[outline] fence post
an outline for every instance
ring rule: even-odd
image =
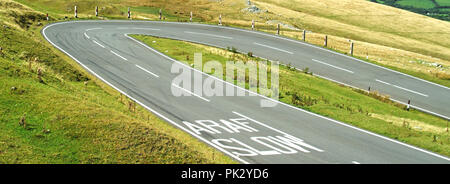
[[[256,21],[252,20],[252,30],[256,29],[255,28],[255,22]]]
[[[408,112],[410,108],[410,100],[408,100],[407,109]]]
[[[325,35],[324,42],[324,47],[327,47],[327,35]]]
[[[280,35],[280,24],[277,24],[277,35]]]
[[[303,30],[303,40],[305,43],[306,39],[306,30]]]
[[[351,41],[350,46],[350,55],[353,56],[354,43],[355,42]]]
[[[75,18],[78,18],[77,13],[77,7],[76,5],[74,11],[75,9],[74,13],[75,11]]]

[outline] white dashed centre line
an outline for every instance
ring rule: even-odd
[[[118,54],[113,51],[109,51],[112,53],[117,56],[126,61],[129,61],[127,59]]]
[[[343,68],[332,65],[318,60],[312,59],[314,61],[328,66],[341,70],[346,72],[351,73],[353,74],[354,72]]]
[[[199,98],[205,101],[209,102],[211,101],[207,99],[192,92],[181,87],[177,85],[172,83],[173,86],[178,88],[179,89],[180,89],[186,92]]]
[[[255,45],[257,45],[269,48],[275,50],[283,52],[290,54],[295,54],[292,52],[288,51],[278,48],[262,44],[254,42]]]
[[[96,30],[101,29],[103,28],[89,28],[91,29],[86,29],[86,31]]]
[[[202,35],[214,37],[221,38],[229,39],[233,39],[234,38],[230,37],[218,35],[203,33],[192,32],[188,31],[184,31],[185,33],[192,34]]]
[[[103,48],[105,48],[105,46],[101,45],[101,44],[94,40],[93,41],[93,42]]]
[[[389,84],[391,83],[386,82],[376,79],[376,81],[381,83],[395,87],[406,91],[420,95],[426,97],[428,97],[428,95],[418,92],[405,88],[392,84]]]
[[[136,64],[135,66],[144,71],[158,78],[159,78],[159,76],[155,74],[140,66]]]

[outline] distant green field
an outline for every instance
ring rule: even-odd
[[[450,6],[450,0],[435,0],[439,6]]]
[[[410,6],[418,8],[426,8],[424,9],[434,8],[435,6],[435,5],[432,1],[428,0],[399,0],[401,1],[397,1],[397,5],[398,4],[405,6]]]
[[[370,0],[370,1],[395,7],[403,9],[417,13],[429,16],[438,19],[450,21],[449,11],[448,9],[450,6],[450,0],[399,0],[395,1],[389,0]]]

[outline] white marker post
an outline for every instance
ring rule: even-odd
[[[255,28],[255,22],[256,21],[252,20],[252,30],[256,29]]]
[[[222,17],[220,13],[219,18],[219,25],[222,25]]]
[[[324,47],[327,47],[327,35],[325,35],[324,42]]]
[[[76,5],[74,11],[75,9],[75,18],[78,18],[77,13],[77,7]]]
[[[49,21],[49,16],[47,12],[46,15],[46,20]]]
[[[303,30],[303,38],[302,38],[305,43],[306,40],[306,30]]]
[[[190,22],[194,21],[193,20],[193,14],[191,10],[190,15]]]
[[[410,100],[408,100],[407,109],[405,110],[409,111],[410,107]]]
[[[95,16],[98,17],[98,6],[96,6],[95,11]]]
[[[163,10],[159,9],[159,20],[163,19],[162,18],[162,11]]]
[[[128,19],[132,18],[131,17],[131,11],[129,7],[128,9]]]

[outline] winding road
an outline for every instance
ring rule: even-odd
[[[194,90],[185,88],[173,82],[179,74],[170,71],[175,67],[177,71],[188,71],[194,76],[199,76],[204,79],[211,77],[203,73],[181,63],[128,36],[130,34],[142,34],[189,41],[223,48],[234,46],[241,52],[251,52],[260,57],[289,63],[296,68],[309,68],[318,76],[354,87],[365,89],[369,86],[374,90],[390,95],[393,99],[401,103],[412,100],[412,107],[448,119],[450,115],[450,89],[446,87],[381,67],[315,46],[283,37],[260,32],[220,26],[190,23],[139,21],[73,21],[50,24],[41,31],[44,37],[54,46],[69,56],[91,73],[106,83],[135,101],[174,126],[188,133],[242,163],[340,163],[344,164],[389,163],[450,163],[449,158],[330,119],[280,102],[275,107],[260,107],[261,100],[269,100],[265,97],[253,94],[243,89],[228,83],[223,84],[236,91],[250,94],[245,96],[207,96],[198,94]],[[173,95],[173,91],[190,95],[178,97]]]

